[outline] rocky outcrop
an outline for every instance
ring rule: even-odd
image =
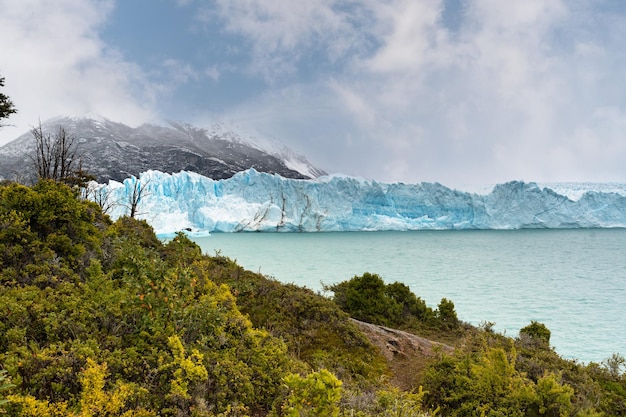
[[[390,382],[401,389],[410,390],[417,388],[416,381],[430,360],[442,353],[452,353],[455,349],[448,345],[434,341],[403,331],[352,319],[368,338],[373,345],[377,347],[385,358],[391,371]]]

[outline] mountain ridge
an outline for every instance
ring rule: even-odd
[[[303,156],[281,144],[259,144],[255,137],[247,138],[222,124],[216,123],[206,128],[202,128],[179,122],[169,121],[167,126],[146,123],[134,128],[95,114],[84,117],[74,117],[62,116],[42,122],[43,133],[54,135],[60,125],[77,140],[83,169],[96,177],[97,182],[105,183],[110,180],[121,181],[149,170],[173,173],[185,170],[215,179],[231,178],[235,173],[251,168],[272,174],[278,174],[286,178],[300,179],[315,178],[326,174],[323,170],[314,166]],[[33,164],[30,155],[34,149],[34,141],[31,131],[0,147],[0,176],[7,179],[34,180],[26,176],[24,167]]]

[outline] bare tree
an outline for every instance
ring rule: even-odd
[[[35,155],[33,159],[37,173],[39,179],[51,179],[55,181],[71,183],[76,183],[79,178],[84,177],[84,173],[78,152],[78,143],[75,136],[68,133],[63,126],[59,126],[57,131],[54,136],[43,131],[40,121],[38,126],[30,129],[35,139]]]
[[[99,184],[94,181],[90,181],[82,188],[81,192],[82,198],[95,202],[101,209],[103,213],[107,214],[117,205],[112,199],[113,190],[109,187],[104,184]]]
[[[146,186],[150,183],[150,179],[148,179],[142,183],[141,178],[131,177],[135,180],[132,186],[133,187],[131,193],[129,194],[127,207],[128,207],[130,211],[129,215],[132,219],[138,214],[137,210],[139,205],[143,198],[147,196],[146,191]]]

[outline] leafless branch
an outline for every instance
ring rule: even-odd
[[[133,184],[133,188],[131,193],[129,196],[128,207],[130,211],[129,215],[132,219],[138,214],[137,210],[139,205],[143,198],[150,194],[146,194],[146,188],[150,182],[150,179],[145,180],[142,184],[142,180],[140,178],[136,178]]]
[[[78,176],[77,174],[83,174],[81,169],[80,156],[78,153],[78,144],[74,135],[69,134],[63,126],[59,126],[57,131],[54,136],[49,133],[44,132],[40,121],[38,125],[31,130],[35,140],[35,154],[33,158],[38,177],[41,179],[51,179],[55,181],[67,182],[69,180]]]

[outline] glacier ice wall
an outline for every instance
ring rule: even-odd
[[[401,183],[388,184],[345,176],[327,176],[312,180],[294,180],[263,173],[251,169],[224,180],[215,180],[190,172],[181,172],[173,175],[152,171],[127,179],[122,183],[112,181],[107,185],[101,185],[100,193],[106,195],[110,206],[109,214],[114,218],[128,214],[133,192],[139,185],[143,188],[136,217],[146,219],[162,237],[183,230],[195,233],[257,231],[291,232],[342,231],[465,229],[576,228],[603,228],[626,227],[626,185],[623,193],[590,191],[573,200],[548,188],[541,188],[536,184],[516,181],[495,186],[491,193],[483,195],[455,190],[436,183],[405,184]]]

